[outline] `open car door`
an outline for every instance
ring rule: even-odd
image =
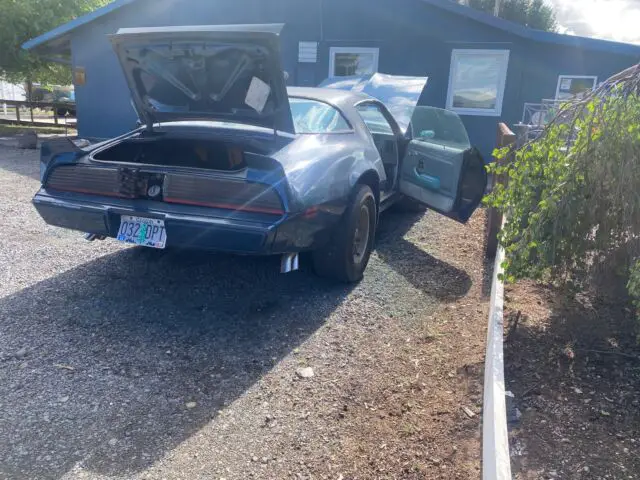
[[[457,114],[439,108],[418,106],[413,113],[411,122],[407,134],[411,140],[407,146],[401,165],[399,188],[401,193],[461,223],[466,223],[480,203],[486,189],[487,177],[484,162],[478,150],[470,145],[466,129]]]

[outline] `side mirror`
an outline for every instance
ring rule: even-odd
[[[418,139],[426,140],[430,140],[435,138],[435,132],[432,130],[421,130],[418,136]]]

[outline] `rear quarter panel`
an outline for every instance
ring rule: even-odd
[[[372,170],[376,172],[381,181],[387,180],[378,151],[369,139],[360,135],[356,132],[348,133],[318,134],[303,134],[273,156],[283,167],[292,196],[291,207],[292,211],[303,211],[312,207],[329,206],[345,208],[355,185],[363,174]]]

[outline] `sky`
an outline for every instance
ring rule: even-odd
[[[640,0],[546,0],[555,7],[560,32],[584,36],[588,36],[623,42],[640,44]]]

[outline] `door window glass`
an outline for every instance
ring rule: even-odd
[[[418,141],[430,143],[454,148],[464,150],[470,147],[470,144],[467,132],[460,118],[456,113],[439,108],[424,106],[417,106],[413,112],[410,129],[413,139]]]

